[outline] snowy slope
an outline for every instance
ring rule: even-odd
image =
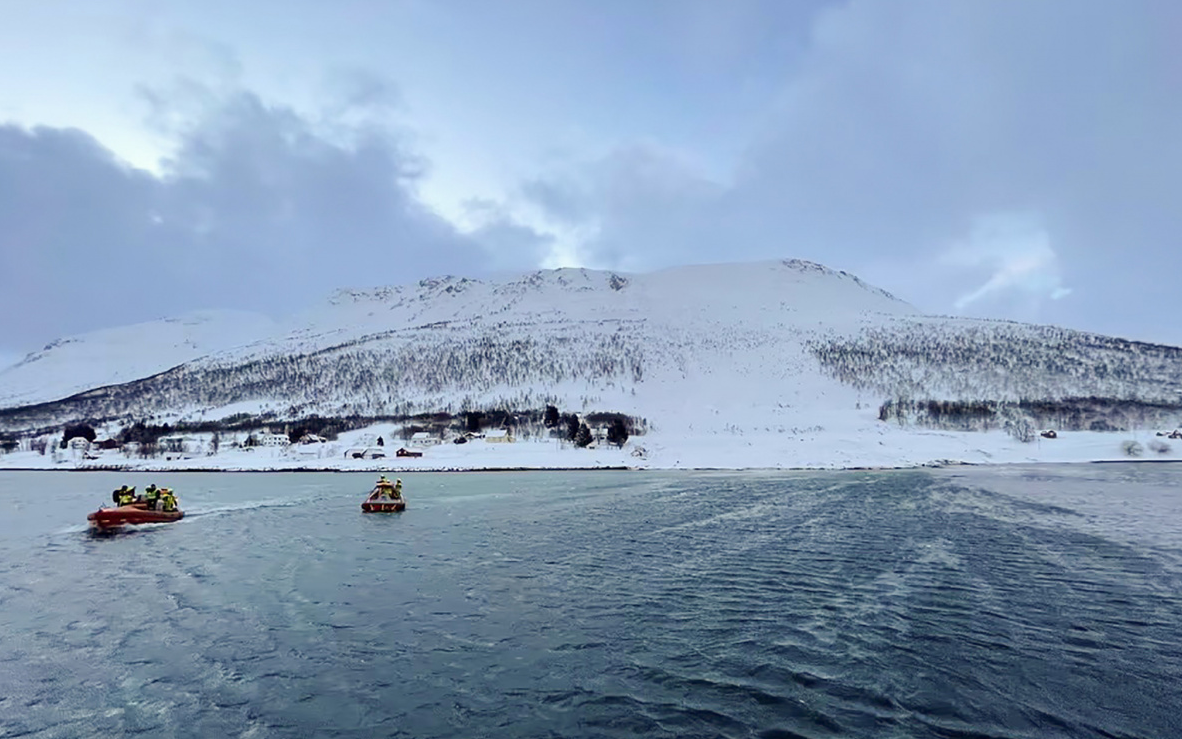
[[[549,402],[573,412],[616,411],[648,419],[653,455],[678,463],[684,450],[728,447],[731,460],[747,459],[742,448],[787,450],[788,455],[881,436],[880,405],[894,401],[907,419],[929,414],[928,401],[1039,401],[1043,410],[1085,423],[1113,416],[1106,401],[1157,403],[1138,419],[1165,419],[1182,407],[1182,351],[1044,326],[924,316],[911,306],[849,275],[807,262],[788,260],[675,268],[644,275],[573,269],[539,271],[496,282],[449,277],[363,291],[347,290],[279,325],[268,337],[210,352],[158,375],[27,408],[0,408],[0,429],[32,430],[83,418],[122,424],[134,419],[206,420],[243,412],[292,419],[310,415],[379,417],[481,409],[536,410]],[[47,355],[45,382],[23,397],[62,398],[91,382]],[[124,328],[136,347],[128,355],[153,353],[152,336]],[[14,397],[6,374],[0,376],[0,396]],[[1100,410],[1080,406],[1072,398],[1094,398]],[[122,377],[151,373],[129,365]],[[864,448],[856,459],[879,459]]]
[[[413,285],[384,287],[371,290],[340,290],[325,303],[295,316],[272,339],[219,359],[255,357],[295,351],[314,351],[387,333],[425,327],[487,329],[507,325],[613,321],[644,321],[681,326],[705,322],[742,325],[749,328],[806,320],[840,322],[867,312],[918,315],[914,308],[848,274],[798,259],[772,262],[690,266],[637,275],[582,269],[561,269],[532,272],[510,281],[492,282],[453,277],[423,280]]]
[[[200,357],[264,337],[276,328],[272,319],[260,314],[240,311],[211,310],[191,313],[179,317],[102,330],[57,340],[0,372],[0,407],[38,403],[65,397],[91,388],[128,382],[152,375]]]
[[[286,335],[197,361],[185,370],[203,376],[208,393],[194,404],[206,408],[249,400],[243,393],[212,388],[270,385],[271,409],[330,415],[408,413],[480,407],[537,407],[548,401],[576,410],[621,410],[676,426],[700,407],[763,409],[769,389],[781,404],[796,406],[826,394],[817,385],[840,391],[835,380],[819,375],[805,344],[822,327],[847,331],[891,317],[918,316],[916,309],[850,276],[810,263],[793,261],[683,267],[641,276],[571,268],[536,272],[503,283],[450,278],[423,281],[414,286],[337,293],[327,304],[295,320],[298,327]]]

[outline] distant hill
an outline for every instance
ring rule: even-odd
[[[92,388],[129,382],[152,375],[212,353],[265,337],[277,329],[274,321],[264,315],[242,311],[208,310],[160,320],[106,329],[56,340],[39,351],[32,352],[16,364],[0,371],[0,407],[34,404],[63,398]]]
[[[799,429],[884,420],[966,429],[996,427],[1020,417],[1077,426],[1167,421],[1182,418],[1182,350],[1045,326],[930,316],[849,274],[800,260],[682,267],[646,274],[570,269],[538,271],[500,282],[448,277],[364,291],[346,290],[283,324],[210,313],[204,323],[158,322],[90,334],[55,344],[0,374],[0,428],[19,433],[86,419],[98,422],[209,420],[236,414],[269,414],[270,418],[410,416],[417,413],[533,409],[552,404],[577,412],[611,411],[647,418],[651,429],[703,435]]]

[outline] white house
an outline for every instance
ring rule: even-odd
[[[409,442],[411,445],[420,446],[428,446],[440,444],[442,440],[438,436],[434,436],[428,432],[424,431],[414,433]]]
[[[261,433],[256,436],[259,446],[266,446],[273,447],[288,446],[290,442],[288,436],[284,434]]]
[[[484,436],[487,443],[512,443],[516,440],[510,431],[505,429],[496,429],[487,431]]]
[[[290,446],[287,453],[300,458],[319,458],[325,455],[325,443],[301,443]]]

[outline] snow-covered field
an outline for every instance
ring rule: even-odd
[[[0,469],[92,469],[250,471],[273,470],[366,470],[390,472],[513,469],[588,469],[625,467],[635,469],[802,469],[894,468],[941,464],[993,464],[1072,463],[1099,461],[1182,461],[1182,442],[1164,439],[1153,432],[1061,432],[1057,438],[1021,443],[1002,432],[953,432],[906,428],[880,422],[871,426],[795,436],[778,432],[726,433],[675,436],[661,432],[632,438],[621,449],[607,444],[584,450],[554,439],[491,443],[479,439],[463,444],[446,443],[423,447],[405,447],[423,453],[423,457],[395,457],[400,441],[386,442],[383,459],[351,459],[349,451],[369,447],[379,434],[392,439],[388,426],[352,431],[329,443],[285,447],[223,448],[216,454],[201,452],[145,460],[116,451],[93,452],[94,460],[75,450],[51,450],[45,454],[23,451],[0,455]],[[1123,448],[1129,440],[1139,443],[1140,454],[1132,457]]]

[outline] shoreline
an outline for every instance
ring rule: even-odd
[[[877,424],[827,430],[805,435],[766,431],[759,433],[663,433],[631,438],[625,445],[579,448],[551,440],[426,445],[415,455],[381,454],[361,459],[350,453],[361,448],[377,451],[371,441],[389,433],[385,426],[348,433],[337,440],[315,444],[210,450],[201,438],[186,439],[186,446],[155,457],[113,450],[95,451],[53,449],[47,454],[29,449],[0,455],[0,470],[35,471],[194,473],[290,472],[399,474],[416,472],[651,471],[869,471],[1052,464],[1166,463],[1182,461],[1182,447],[1144,432],[1062,432],[1055,438],[1022,443],[1001,432],[955,432],[907,429]]]
[[[578,467],[503,466],[493,467],[383,468],[346,469],[331,467],[256,468],[176,467],[95,466],[73,467],[0,467],[0,472],[58,472],[81,473],[116,472],[127,473],[206,473],[229,474],[274,474],[278,473],[405,474],[539,472],[836,472],[876,472],[969,467],[986,469],[1025,466],[1051,466],[1097,464],[1180,464],[1182,459],[1131,459],[1114,459],[1073,460],[985,462],[947,461],[888,466],[858,466],[842,467],[820,466],[774,466],[727,467],[711,466],[646,467],[613,465]]]

